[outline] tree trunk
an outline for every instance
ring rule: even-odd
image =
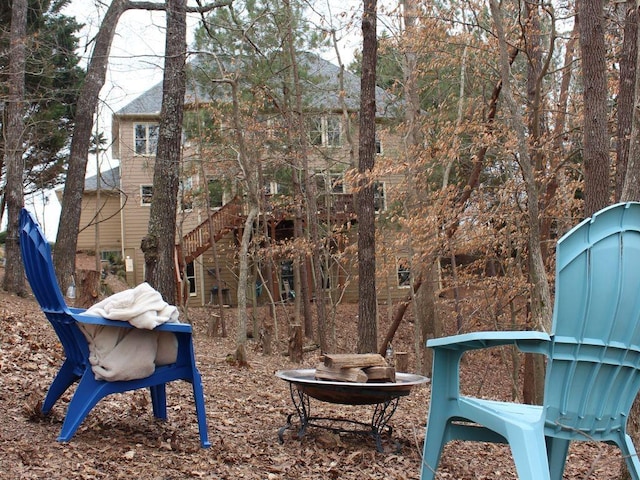
[[[24,162],[23,158],[24,104],[26,49],[27,0],[13,0],[11,10],[10,50],[9,55],[9,79],[7,109],[7,120],[5,145],[6,185],[6,192],[8,212],[8,222],[5,249],[6,262],[3,288],[7,291],[22,296],[26,295],[26,289],[24,279],[24,269],[21,259],[19,237],[19,223],[20,211],[24,204],[23,183]]]
[[[145,258],[145,280],[160,292],[165,301],[171,304],[176,302],[177,282],[175,264],[175,246],[177,203],[181,157],[182,125],[186,85],[185,74],[186,48],[186,21],[185,0],[168,0],[166,6],[166,19],[167,27],[163,84],[163,95],[159,128],[159,136],[154,171],[153,189],[148,234],[142,241],[142,248]]]
[[[105,82],[109,54],[118,21],[123,12],[132,7],[127,0],[112,0],[95,38],[94,48],[76,106],[75,124],[70,151],[69,164],[64,188],[60,218],[64,218],[65,222],[60,222],[55,245],[54,266],[61,289],[65,292],[75,270],[75,258],[86,169],[93,126],[94,115],[99,99],[99,94]]]
[[[377,351],[377,307],[375,269],[376,263],[375,238],[374,189],[373,173],[375,157],[375,125],[376,103],[375,97],[376,79],[377,47],[376,29],[377,21],[377,0],[364,0],[364,9],[362,21],[363,45],[361,80],[359,158],[358,165],[359,181],[356,199],[356,209],[358,217],[358,279],[359,301],[358,334],[358,353],[369,353]]]
[[[634,95],[636,87],[636,71],[638,48],[637,42],[638,24],[638,12],[636,8],[636,0],[627,0],[625,6],[626,10],[623,46],[620,59],[620,73],[617,104],[617,120],[616,171],[615,200],[620,200],[627,171],[626,170],[629,158],[630,138],[633,116]]]
[[[628,161],[625,170],[625,175],[620,198],[621,201],[636,201],[640,200],[640,160],[637,158],[640,153],[640,76],[636,75],[634,86],[634,96],[632,121],[628,157]],[[634,71],[640,61],[637,56],[640,55],[640,48],[636,47],[636,51],[635,64],[633,65]],[[617,168],[623,168],[620,164]],[[640,36],[636,35],[638,41]],[[622,141],[619,137],[618,142]]]
[[[610,167],[607,99],[606,56],[603,0],[578,0],[578,8],[583,81],[584,122],[583,129],[584,186],[585,216],[590,216],[610,203]]]
[[[527,97],[528,103],[527,118],[531,167],[540,177],[546,164],[543,151],[540,147],[543,143],[542,134],[544,130],[543,97],[541,90],[542,80],[545,73],[542,51],[539,6],[537,2],[526,2],[527,20],[524,27],[528,62],[527,75]],[[525,363],[525,369],[523,391],[523,399],[525,403],[541,405],[543,400],[544,392],[544,357],[540,355],[534,355],[528,354]],[[536,181],[529,187],[535,191],[537,200],[539,187]],[[541,245],[540,234],[537,239],[530,237],[530,241]],[[543,266],[544,259],[541,249],[540,255]],[[539,220],[534,221],[539,225]]]

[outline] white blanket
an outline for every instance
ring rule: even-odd
[[[147,283],[142,283],[136,287],[113,295],[87,309],[84,314],[115,320],[127,321],[136,328],[125,328],[85,324],[79,324],[89,344],[90,355],[89,359],[96,380],[117,381],[145,378],[153,373],[156,365],[163,365],[174,363],[177,357],[177,339],[173,333],[152,331],[155,327],[169,321],[178,321],[178,311],[176,307],[166,303],[160,294]]]

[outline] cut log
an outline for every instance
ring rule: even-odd
[[[340,368],[328,367],[323,364],[319,364],[316,368],[315,377],[316,379],[338,381],[362,383],[366,383],[368,380],[367,374],[360,368]]]
[[[378,366],[387,366],[385,359],[380,354],[370,354],[325,354],[324,361],[324,366],[335,368],[362,368]]]
[[[396,372],[394,367],[377,367],[369,367],[363,370],[368,378],[368,382],[377,382],[381,383],[388,382],[396,382],[395,374]]]
[[[395,355],[395,363],[396,371],[401,372],[407,372],[408,370],[408,353],[406,352],[396,352]]]

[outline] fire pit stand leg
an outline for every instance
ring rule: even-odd
[[[376,442],[376,447],[379,452],[384,452],[381,441],[381,436],[386,428],[391,439],[393,428],[387,424],[396,411],[399,401],[399,397],[396,397],[381,403],[376,404],[374,410],[371,423],[372,431],[372,435]],[[396,451],[400,451],[400,446],[396,441]]]
[[[291,398],[300,421],[300,427],[297,434],[298,438],[302,438],[304,436],[310,417],[310,400],[307,394],[295,387],[293,383],[289,383]],[[291,418],[296,414],[294,413],[287,415],[287,420],[285,425],[279,429],[278,434],[279,441],[282,445],[284,441],[283,435],[286,430],[292,426]]]

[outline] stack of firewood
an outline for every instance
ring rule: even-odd
[[[323,362],[316,366],[315,379],[362,383],[373,382],[395,382],[395,368],[388,365],[384,357],[378,354],[325,354]]]

